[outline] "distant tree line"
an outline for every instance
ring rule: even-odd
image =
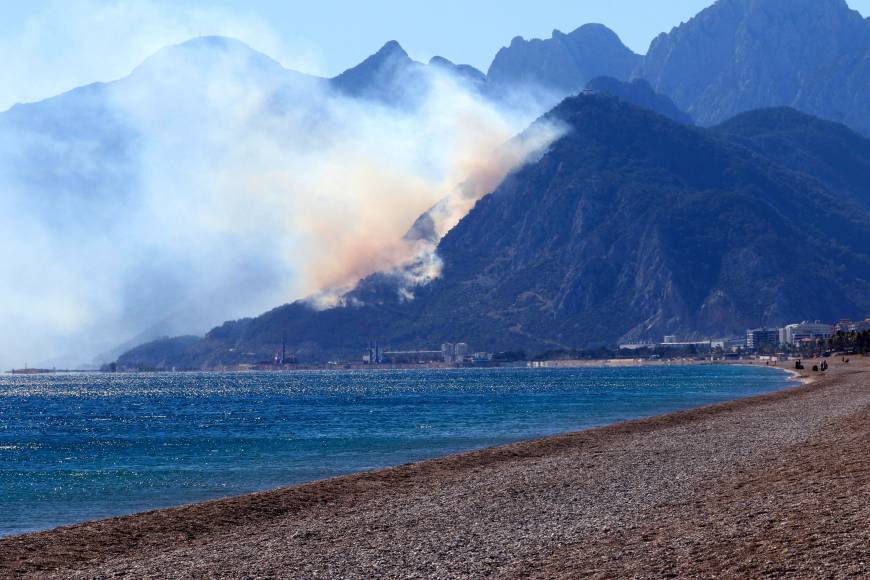
[[[492,362],[497,363],[508,363],[521,362],[527,360],[527,356],[525,352],[521,350],[515,351],[508,351],[495,353],[492,358]]]
[[[555,349],[546,351],[535,355],[531,360],[535,361],[572,360],[601,359],[611,358],[615,356],[615,351],[605,347],[601,347],[596,349]]]
[[[688,345],[672,347],[656,345],[650,347],[628,350],[621,350],[603,347],[584,349],[556,349],[543,352],[534,356],[531,360],[538,361],[567,360],[594,360],[624,358],[648,358],[652,356],[657,356],[662,358],[685,357],[700,357],[715,351],[695,345]],[[720,349],[716,352],[722,353]]]
[[[854,332],[845,333],[841,331],[837,331],[827,342],[830,349],[834,351],[861,354],[865,354],[870,352],[870,331]]]

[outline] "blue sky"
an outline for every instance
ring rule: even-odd
[[[273,56],[289,67],[329,77],[357,63],[392,38],[399,41],[413,57],[424,61],[436,54],[486,70],[494,54],[514,36],[549,37],[554,27],[567,32],[586,22],[602,22],[614,30],[635,52],[645,52],[652,38],[696,14],[713,0],[425,0],[316,0],[113,0],[21,0],[4,3],[0,31],[0,51],[6,64],[0,74],[0,111],[16,102],[40,99],[87,82],[118,78],[160,46],[200,34],[234,35]],[[870,0],[847,0],[851,6],[866,16],[870,13]]]

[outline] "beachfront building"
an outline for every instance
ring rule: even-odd
[[[833,332],[833,326],[829,324],[824,324],[819,321],[811,322],[804,321],[800,323],[787,325],[781,330],[780,343],[790,346],[794,346],[805,343],[809,340],[814,342],[819,339],[826,340],[832,336]]]
[[[655,343],[647,341],[639,341],[635,342],[620,343],[618,346],[618,350],[632,351],[636,350],[653,349],[657,346]]]
[[[443,343],[439,350],[429,350],[423,349],[415,350],[383,349],[376,343],[369,346],[367,353],[362,356],[363,364],[387,364],[400,365],[423,364],[439,364],[443,363],[460,365],[467,364],[482,364],[491,362],[493,355],[487,352],[480,352],[472,353],[468,343]]]
[[[846,319],[841,320],[835,324],[832,330],[833,333],[840,332],[847,334],[853,332],[861,332],[870,331],[870,317],[862,321],[858,321],[854,322],[850,320]]]
[[[832,329],[832,333],[835,334],[838,332],[847,333],[849,332],[849,327],[853,324],[851,320],[847,319],[841,319],[833,325]]]
[[[418,364],[435,363],[441,361],[441,350],[409,350],[407,351],[384,351],[382,355],[383,362],[390,364]]]
[[[450,342],[441,344],[441,357],[444,362],[450,364],[463,364],[473,362],[475,362],[475,357],[471,354],[470,349],[467,343],[448,343]]]
[[[746,348],[753,351],[761,350],[767,348],[775,349],[779,345],[780,339],[780,329],[776,328],[755,328],[747,331],[746,338]]]
[[[719,349],[724,352],[737,352],[746,347],[746,342],[745,337],[741,337],[737,338],[723,338],[713,339],[710,341],[711,349],[715,350]]]
[[[667,337],[675,339],[667,343],[667,341],[660,344],[659,347],[668,349],[687,350],[709,350],[711,347],[711,340],[691,341],[677,341],[675,337]]]
[[[664,337],[663,342],[657,343],[645,341],[622,343],[618,345],[618,349],[624,351],[632,351],[648,349],[653,350],[696,351],[706,351],[712,348],[710,340],[687,341],[679,341],[675,335],[668,335]]]

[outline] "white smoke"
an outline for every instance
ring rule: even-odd
[[[316,294],[322,307],[337,303],[343,291],[373,272],[393,269],[410,278],[403,298],[413,299],[413,286],[438,276],[440,265],[433,240],[407,240],[405,234],[420,215],[432,207],[437,236],[442,236],[510,171],[558,135],[558,128],[542,125],[528,139],[512,140],[540,112],[536,106],[499,108],[448,74],[430,69],[415,90],[422,102],[410,109],[343,97],[320,80],[296,75],[232,42],[212,40],[158,53],[126,79],[104,88],[105,115],[59,137],[56,132],[0,130],[0,237],[6,274],[0,277],[0,364],[7,367],[29,361],[79,364],[122,343],[167,334],[200,333],[225,319],[256,314],[285,302]],[[115,123],[130,137],[106,151],[98,134]],[[46,168],[45,157],[60,162]]]

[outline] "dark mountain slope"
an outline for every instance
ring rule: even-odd
[[[737,332],[752,324],[775,323],[804,316],[832,317],[839,307],[859,311],[868,307],[870,222],[865,214],[837,211],[837,199],[804,176],[782,169],[749,151],[612,100],[590,97],[567,100],[551,114],[568,121],[574,130],[556,144],[542,161],[521,171],[484,200],[441,243],[439,251],[445,263],[442,285],[449,285],[452,292],[438,291],[437,299],[460,315],[485,315],[500,328],[569,345],[595,343],[599,337],[611,341],[621,336]],[[851,272],[854,294],[829,283],[832,267]]]
[[[147,366],[151,368],[170,369],[180,360],[187,356],[187,351],[198,344],[201,339],[195,336],[181,336],[177,337],[166,337],[137,346],[123,355],[120,360],[145,360],[149,361]]]
[[[647,79],[656,91],[669,96],[702,125],[712,125],[742,112],[762,107],[786,105],[848,125],[870,136],[870,21],[849,8],[845,0],[719,0],[689,21],[656,38],[634,76]]]
[[[796,171],[801,171],[813,176],[866,209],[870,209],[870,140],[840,124],[820,119],[788,108],[758,110],[742,114],[712,129],[717,134],[751,148]]]
[[[654,92],[648,82],[642,79],[636,79],[630,82],[621,81],[610,77],[597,77],[589,82],[586,88],[591,91],[616,97],[636,106],[650,110],[678,122],[689,125],[694,124],[692,118],[677,107],[669,97]]]
[[[304,360],[357,354],[372,337],[397,347],[434,346],[445,340],[465,340],[477,348],[497,350],[587,346],[613,343],[619,339],[676,333],[685,336],[740,333],[750,326],[806,319],[864,315],[870,308],[870,217],[810,176],[795,172],[745,146],[725,140],[718,132],[688,127],[610,97],[593,95],[568,98],[547,116],[565,122],[571,129],[537,162],[520,169],[477,205],[441,242],[437,251],[445,264],[441,278],[415,290],[415,300],[401,301],[394,282],[382,275],[366,280],[346,298],[348,306],[317,312],[300,303],[284,306],[257,318],[224,324],[178,359],[191,366],[243,360],[246,352],[259,357],[273,354],[283,333]]]

